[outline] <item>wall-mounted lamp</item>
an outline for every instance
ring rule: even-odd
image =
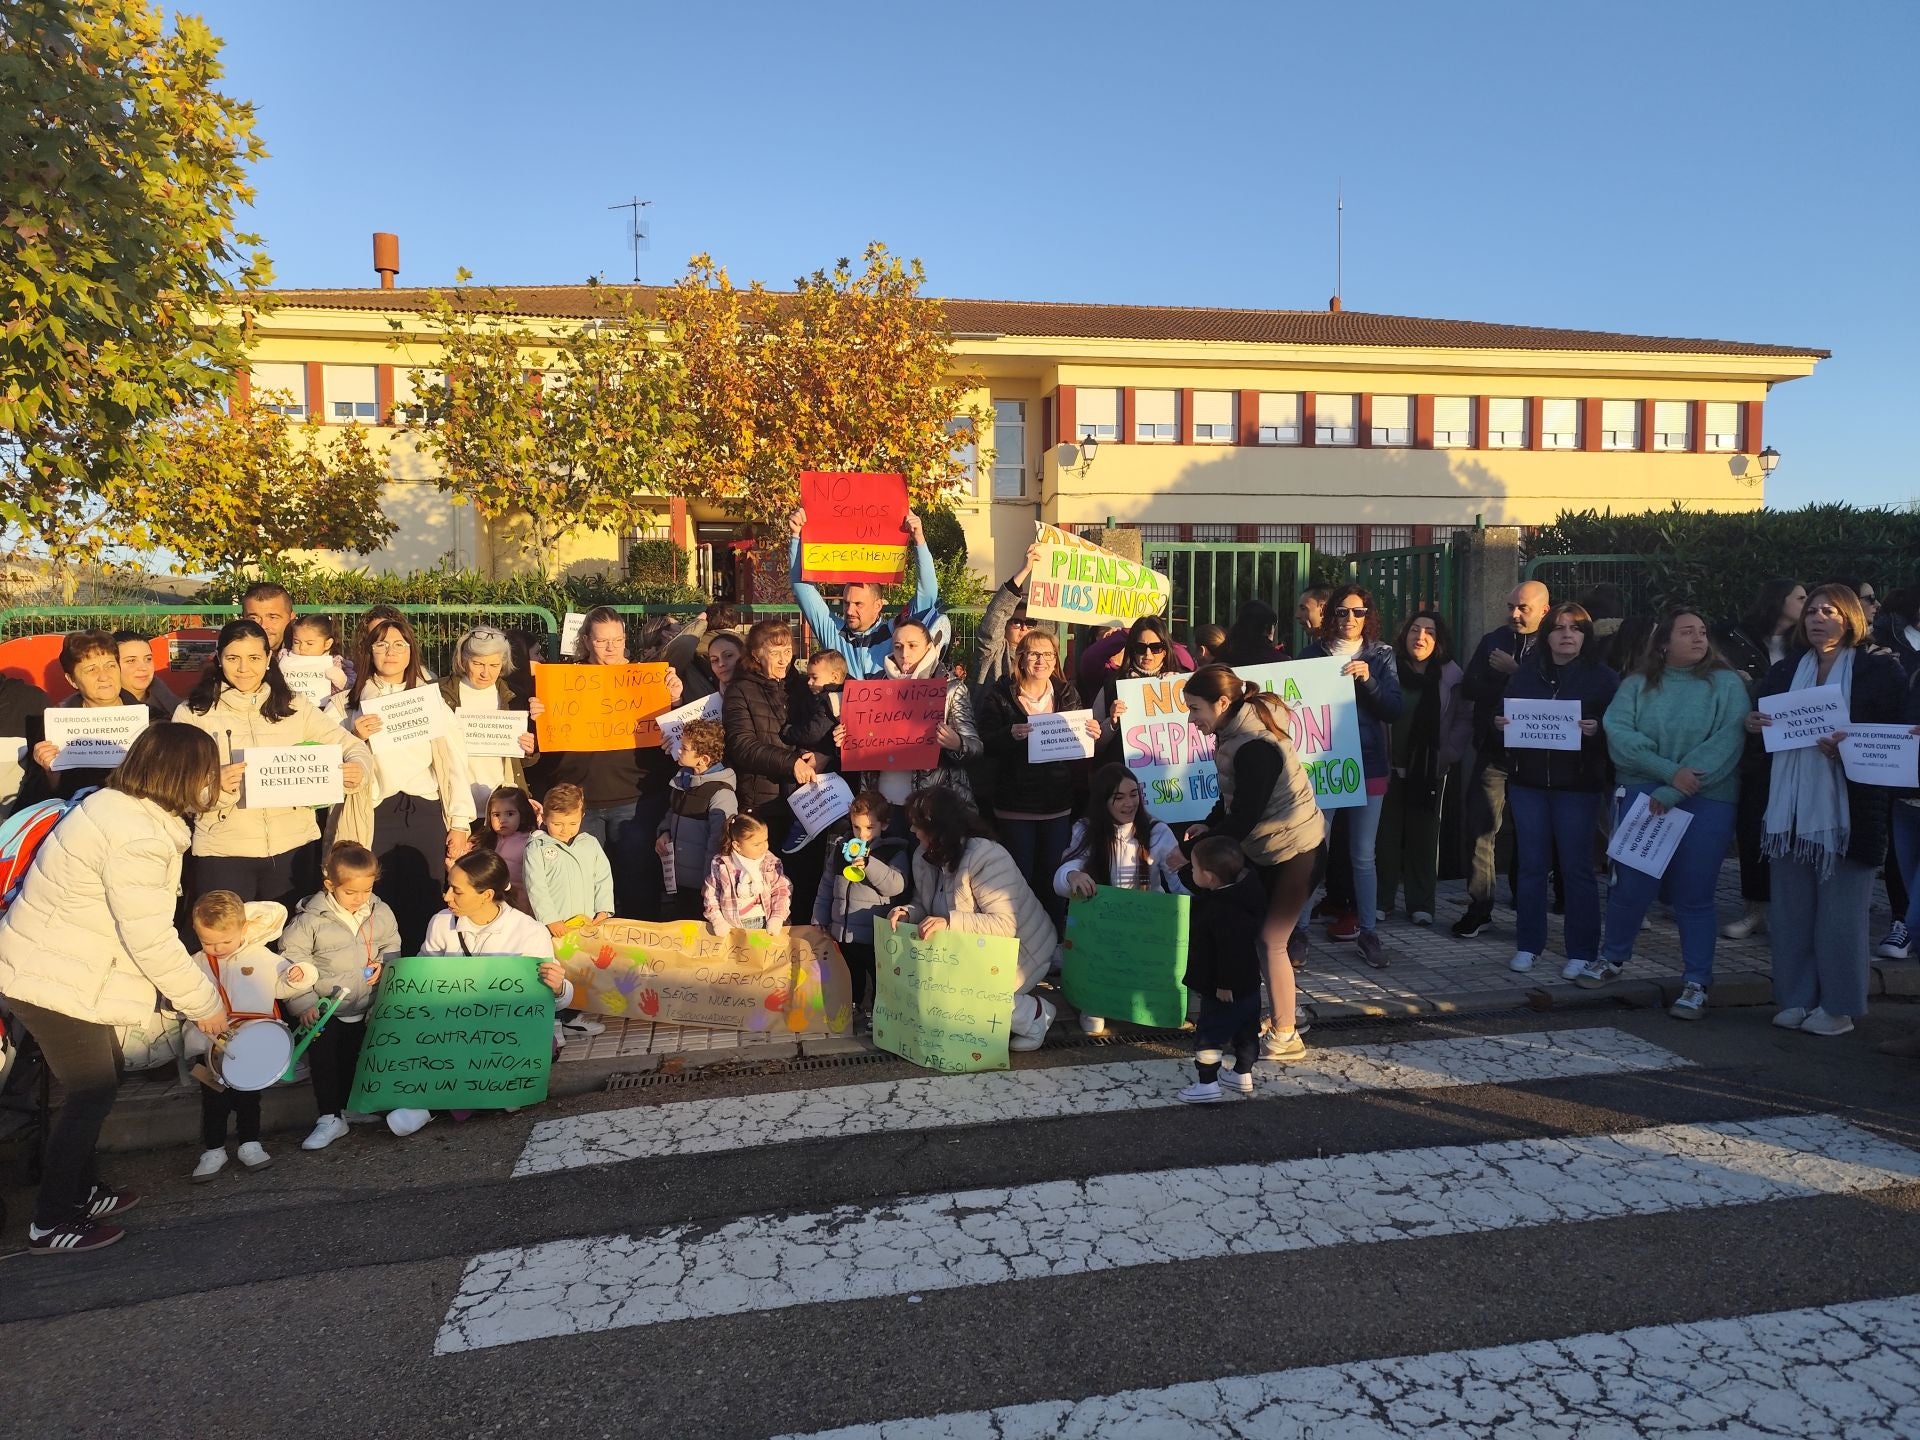
[[[1061,470],[1083,477],[1093,464],[1097,456],[1099,441],[1091,432],[1082,438],[1078,445],[1064,441],[1054,447],[1054,457]]]
[[[1780,454],[1773,446],[1769,445],[1759,453],[1758,460],[1764,476],[1769,475],[1774,471],[1780,461]]]

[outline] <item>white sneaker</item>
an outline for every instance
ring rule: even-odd
[[[1580,959],[1568,959],[1560,971],[1561,979],[1569,981],[1574,980],[1583,969],[1586,962]]]
[[[1192,1104],[1206,1104],[1219,1102],[1223,1097],[1220,1085],[1216,1082],[1196,1082],[1180,1091],[1177,1098],[1182,1102]]]
[[[1252,1074],[1243,1074],[1234,1070],[1224,1068],[1219,1072],[1217,1083],[1223,1092],[1230,1092],[1242,1096],[1251,1096],[1254,1092],[1254,1082]]]
[[[1765,933],[1767,929],[1767,906],[1762,903],[1750,905],[1740,918],[1723,926],[1720,932],[1724,938],[1742,940]]]
[[[1680,995],[1668,1010],[1668,1014],[1677,1020],[1696,1021],[1703,1018],[1707,1003],[1707,991],[1697,983],[1689,982],[1684,985]]]
[[[1412,912],[1410,916],[1411,923],[1416,926],[1429,927],[1433,924],[1433,915],[1427,911],[1422,910]]]
[[[1599,988],[1617,979],[1622,970],[1622,966],[1602,961],[1583,962],[1573,978],[1575,983],[1582,988]]]
[[[1057,1007],[1049,1001],[1035,997],[1039,1008],[1040,1027],[1037,1033],[1029,1035],[1019,1034],[1012,1036],[1009,1041],[1009,1049],[1018,1052],[1028,1052],[1038,1050],[1044,1045],[1046,1035],[1057,1014]]]
[[[241,1143],[237,1149],[237,1157],[249,1170],[256,1170],[270,1165],[272,1158],[258,1141]]]
[[[1262,1037],[1260,1057],[1263,1061],[1288,1062],[1304,1058],[1307,1052],[1304,1042],[1296,1031],[1291,1030],[1284,1032],[1270,1030]]]
[[[1831,1037],[1849,1033],[1854,1027],[1851,1017],[1831,1015],[1818,1007],[1809,1013],[1798,1029],[1803,1033]]]
[[[326,1148],[335,1141],[347,1135],[350,1127],[346,1121],[336,1114],[321,1115],[314,1128],[302,1143],[301,1149],[308,1151],[317,1151]]]
[[[191,1175],[191,1180],[195,1183],[203,1183],[212,1179],[226,1166],[229,1157],[226,1148],[220,1148],[203,1150]]]
[[[1083,1014],[1079,1016],[1079,1028],[1088,1036],[1099,1036],[1106,1033],[1106,1023],[1102,1017]]]
[[[600,1035],[607,1027],[602,1023],[583,1014],[578,1017],[561,1022],[566,1030],[572,1034],[588,1036]]]
[[[1509,969],[1514,972],[1523,973],[1529,972],[1533,967],[1536,957],[1533,952],[1517,951],[1509,962]]]
[[[1777,1013],[1770,1022],[1777,1027],[1789,1030],[1798,1030],[1810,1013],[1805,1007],[1789,1007]]]
[[[403,1137],[412,1135],[431,1121],[432,1113],[426,1109],[401,1108],[392,1110],[387,1113],[387,1126],[394,1135]]]

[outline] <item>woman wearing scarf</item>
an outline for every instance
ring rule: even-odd
[[[1837,748],[1845,733],[1839,730],[1810,747],[1774,752],[1764,816],[1762,848],[1770,863],[1772,903],[1769,921],[1777,1026],[1823,1036],[1843,1035],[1853,1028],[1852,1017],[1866,1013],[1870,957],[1867,924],[1872,882],[1887,853],[1891,790],[1847,781]],[[1809,593],[1797,630],[1797,652],[1771,667],[1759,690],[1762,697],[1832,685],[1840,687],[1851,723],[1894,723],[1901,719],[1906,691],[1905,675],[1893,653],[1868,642],[1869,625],[1859,598],[1845,585],[1823,585]],[[1750,733],[1761,735],[1772,719],[1756,713],[1745,722]]]
[[[1615,828],[1642,794],[1655,814],[1678,808],[1692,817],[1662,878],[1626,865],[1614,865],[1599,959],[1562,972],[1578,985],[1594,989],[1615,979],[1629,960],[1648,907],[1668,885],[1683,958],[1683,991],[1669,1012],[1676,1019],[1699,1020],[1708,1000],[1717,933],[1713,899],[1734,826],[1744,718],[1750,707],[1745,683],[1712,648],[1706,619],[1696,610],[1682,606],[1669,612],[1653,633],[1641,668],[1622,682],[1603,720],[1619,786]]]
[[[1390,912],[1404,876],[1408,914],[1415,925],[1432,926],[1437,882],[1439,836],[1448,774],[1471,746],[1472,705],[1458,697],[1463,670],[1455,660],[1452,635],[1438,613],[1418,613],[1403,622],[1393,648],[1403,696],[1403,707],[1391,727],[1391,776],[1381,815],[1377,848],[1378,903]]]
[[[1791,578],[1774,578],[1764,583],[1745,615],[1717,631],[1714,639],[1725,659],[1746,681],[1750,694],[1757,692],[1771,667],[1789,657],[1807,594],[1807,586]],[[1748,738],[1739,772],[1740,792],[1736,816],[1736,841],[1739,853],[1743,915],[1721,927],[1722,937],[1742,940],[1764,931],[1770,896],[1768,866],[1761,851],[1762,825],[1771,760],[1757,735]]]
[[[975,725],[969,687],[940,662],[940,654],[927,627],[918,620],[904,619],[895,624],[893,649],[882,662],[885,679],[943,679],[946,684],[945,717],[937,732],[941,748],[937,766],[930,770],[872,772],[867,781],[897,807],[903,807],[915,791],[933,785],[944,785],[970,806],[974,803],[967,765],[982,754],[982,742]],[[835,746],[845,743],[844,723],[834,730]]]
[[[1101,727],[1101,735],[1096,744],[1094,758],[1096,764],[1122,761],[1121,725],[1126,711],[1125,703],[1117,698],[1117,683],[1123,679],[1148,678],[1188,673],[1185,652],[1176,652],[1164,623],[1156,617],[1142,616],[1134,621],[1127,635],[1122,666],[1105,679],[1093,701],[1092,712]]]

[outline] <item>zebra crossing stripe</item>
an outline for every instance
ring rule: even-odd
[[[1378,1152],[1093,1177],[842,1206],[825,1212],[747,1216],[725,1224],[670,1227],[638,1234],[565,1240],[483,1254],[470,1260],[435,1344],[440,1353],[671,1321],[1217,1257],[1490,1231],[1874,1190],[1920,1178],[1920,1155],[1827,1115],[1657,1127],[1616,1134]]]
[[[522,1176],[637,1159],[747,1149],[802,1140],[1173,1107],[1179,1089],[1193,1078],[1189,1061],[1171,1060],[1049,1067],[959,1076],[926,1076],[903,1080],[629,1107],[543,1121],[532,1130],[513,1173]],[[1520,1082],[1654,1071],[1690,1063],[1669,1050],[1613,1029],[1595,1028],[1429,1040],[1341,1049],[1315,1048],[1301,1064],[1257,1067],[1255,1078],[1257,1099]]]
[[[1920,1434],[1920,1295],[1890,1299],[1262,1374],[916,1419],[888,1421],[817,1432],[804,1440],[1087,1440],[1122,1435],[1168,1440],[1212,1440],[1224,1434],[1256,1440],[1339,1435],[1345,1440],[1442,1434],[1467,1440],[1697,1434],[1902,1439]]]

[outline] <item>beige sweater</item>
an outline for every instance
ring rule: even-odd
[[[995,841],[978,836],[969,839],[954,872],[939,870],[917,849],[912,860],[915,903],[908,908],[914,924],[932,915],[944,916],[954,931],[1017,938],[1020,946],[1019,974],[1011,992],[1024,993],[1045,978],[1054,961],[1059,942],[1052,920],[1019,871],[1009,852]]]

